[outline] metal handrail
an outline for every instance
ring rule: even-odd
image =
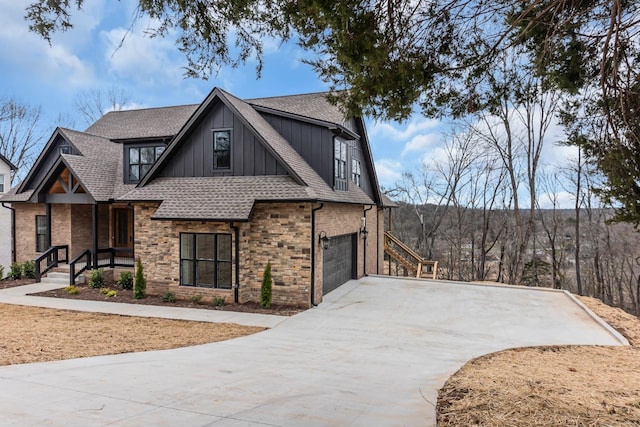
[[[44,274],[53,268],[57,267],[59,262],[68,262],[68,245],[59,245],[55,246],[50,247],[38,257],[34,260],[35,274],[35,278],[36,282],[40,282],[42,275]],[[64,259],[60,259],[59,255],[59,251],[63,249],[65,254]],[[41,262],[46,259],[48,263],[44,269],[41,268]]]
[[[72,260],[69,263],[70,278],[69,285],[75,285],[75,279],[82,273],[90,268],[92,264],[91,259],[92,261],[92,255],[90,249],[86,249]],[[76,273],[76,265],[79,261],[86,257],[86,261],[84,266]]]

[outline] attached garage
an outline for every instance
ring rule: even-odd
[[[328,249],[324,250],[323,255],[323,294],[330,292],[346,282],[357,277],[356,269],[357,265],[356,251],[357,245],[357,234],[348,234],[331,238]]]

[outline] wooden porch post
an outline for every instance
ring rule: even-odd
[[[93,245],[92,252],[93,264],[93,268],[96,269],[98,268],[98,204],[94,203],[92,206],[92,213]]]

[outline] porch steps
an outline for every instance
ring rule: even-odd
[[[47,283],[64,285],[68,285],[69,279],[69,275],[62,272],[57,272],[51,271],[41,278],[41,283]]]

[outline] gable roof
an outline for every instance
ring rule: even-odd
[[[140,139],[174,137],[200,105],[189,105],[131,110],[112,111],[106,114],[84,131],[91,134],[115,140]]]
[[[15,201],[34,200],[54,174],[64,165],[73,173],[90,196],[96,201],[153,201],[162,202],[153,218],[190,219],[247,220],[255,201],[320,201],[371,205],[376,204],[363,190],[350,182],[347,191],[334,191],[288,142],[267,121],[254,106],[280,111],[341,126],[345,118],[338,108],[330,104],[323,93],[256,99],[250,102],[244,101],[218,88],[214,88],[202,104],[137,110],[114,111],[106,114],[84,132],[57,128],[22,185],[8,197]],[[253,176],[178,178],[158,177],[162,168],[185,142],[192,130],[217,102],[223,102],[287,172],[289,176]],[[123,183],[123,155],[122,140],[172,138],[166,150],[138,185]],[[42,165],[57,137],[63,137],[81,155],[61,154],[47,172],[46,176],[33,193],[22,187],[33,175],[38,166]]]
[[[19,169],[7,158],[4,155],[0,154],[0,161],[2,161],[6,163],[10,168],[11,170],[16,171]]]
[[[319,120],[340,125],[345,125],[346,115],[337,105],[331,104],[327,99],[327,92],[319,92],[315,93],[251,99],[244,100],[248,103],[254,106],[259,106],[300,116]]]

